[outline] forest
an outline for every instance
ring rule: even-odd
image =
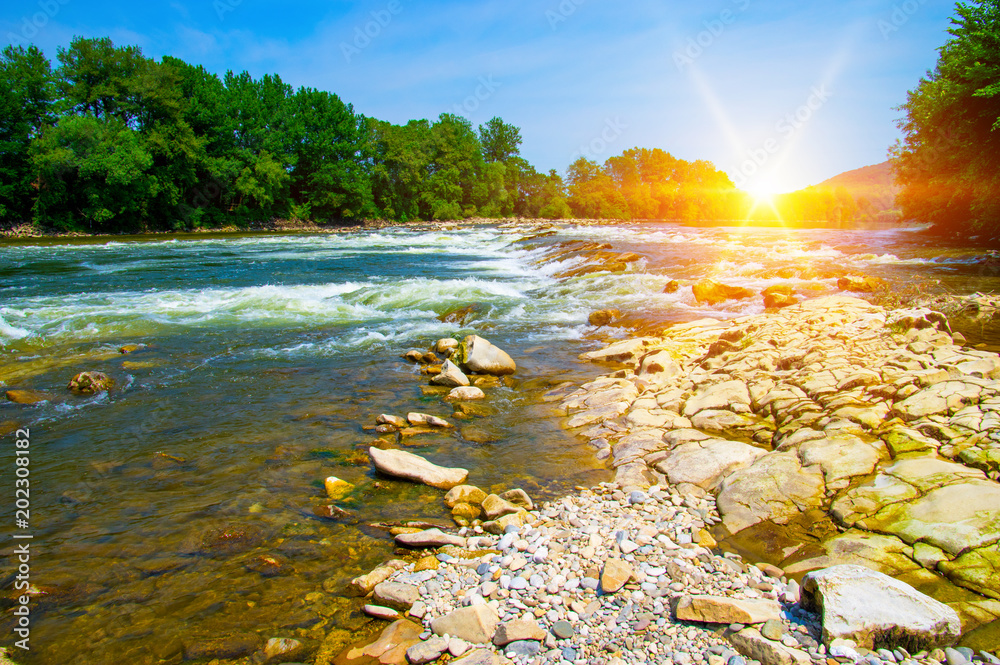
[[[109,38],[76,38],[50,62],[36,46],[7,46],[0,57],[0,224],[31,223],[42,229],[99,233],[237,226],[276,218],[347,224],[376,219],[397,221],[519,217],[538,218],[649,219],[695,222],[756,219],[852,221],[859,209],[847,190],[810,189],[784,196],[770,212],[755,206],[753,200],[710,162],[682,160],[660,149],[634,148],[599,163],[581,157],[567,167],[565,179],[554,170],[542,174],[520,156],[521,130],[496,116],[476,129],[468,119],[450,113],[397,125],[360,114],[333,93],[306,87],[295,90],[276,74],[255,79],[245,71],[219,76],[174,57],[147,58],[137,46],[115,46]]]
[[[930,222],[940,230],[956,233],[1000,233],[1000,0],[975,0],[957,4],[949,39],[939,50],[937,65],[908,95],[906,103],[899,109],[906,114],[899,124],[904,136],[891,150],[891,158],[902,190],[898,198],[904,217]]]

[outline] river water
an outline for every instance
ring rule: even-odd
[[[785,282],[810,295],[836,292],[836,276],[845,272],[881,276],[899,290],[968,293],[1000,290],[997,271],[977,264],[984,252],[961,244],[946,246],[911,231],[891,229],[865,231],[563,225],[540,228],[481,226],[413,226],[325,235],[241,235],[5,242],[0,248],[0,386],[41,392],[46,400],[33,404],[0,403],[3,496],[14,496],[14,429],[30,428],[30,526],[17,530],[13,499],[0,506],[6,563],[0,574],[5,609],[16,596],[11,534],[31,534],[31,653],[17,655],[23,663],[178,663],[185,643],[238,631],[301,638],[314,647],[331,629],[359,630],[364,624],[356,603],[340,597],[347,580],[393,555],[387,525],[413,519],[448,524],[441,491],[375,476],[366,460],[376,414],[421,411],[452,419],[456,429],[404,441],[406,448],[442,464],[470,469],[469,482],[496,491],[520,486],[538,500],[611,478],[586,442],[565,431],[541,394],[563,382],[581,383],[608,370],[579,362],[576,356],[628,331],[587,326],[588,313],[603,308],[621,309],[629,322],[649,326],[709,317],[728,318],[764,311],[760,299],[700,307],[688,288],[664,294],[667,281],[709,278],[756,289]],[[401,354],[444,337],[478,333],[511,353],[520,368],[476,413],[456,413]],[[115,391],[91,397],[74,396],[65,389],[70,377],[83,370],[101,370],[116,379]],[[639,254],[623,273],[582,270],[596,251]],[[330,515],[322,481],[331,474],[357,487]],[[972,343],[998,344],[995,331],[974,326],[964,330]],[[476,310],[464,324],[441,322],[441,314],[470,305]],[[13,618],[7,613],[0,644],[13,644]],[[126,356],[118,351],[124,344],[140,347]]]

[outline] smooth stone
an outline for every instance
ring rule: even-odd
[[[468,476],[469,471],[459,468],[450,468],[438,466],[415,454],[396,449],[383,450],[373,446],[369,448],[369,455],[378,471],[387,475],[403,478],[442,489],[449,490],[463,483]]]
[[[411,646],[406,651],[406,660],[414,665],[423,665],[437,660],[448,648],[448,640],[441,637],[435,637]]]
[[[500,376],[514,373],[517,367],[515,362],[508,354],[485,339],[476,335],[469,335],[464,339],[455,356],[472,373]]]
[[[552,632],[558,639],[569,639],[576,633],[571,623],[567,621],[556,621],[552,626]]]
[[[723,624],[732,624],[736,623],[750,625],[764,623],[770,620],[780,620],[781,607],[776,601],[761,599],[742,599],[705,595],[688,596],[681,597],[677,604],[676,615],[679,620]]]
[[[450,360],[446,360],[441,367],[441,372],[432,378],[429,382],[433,385],[438,385],[448,387],[470,387],[470,380],[461,370],[457,365]]]
[[[603,592],[607,594],[615,593],[621,589],[627,583],[634,573],[632,566],[627,562],[623,560],[615,558],[609,558],[605,563],[600,578],[600,587]]]
[[[460,547],[465,547],[467,543],[466,538],[445,533],[435,528],[413,533],[406,533],[395,535],[395,543],[414,548],[431,548],[452,545]]]
[[[520,619],[501,624],[497,629],[492,639],[493,644],[500,647],[503,647],[511,643],[525,640],[544,641],[547,633],[540,627],[536,621],[528,619]]]
[[[391,582],[383,582],[374,587],[373,598],[375,602],[383,606],[392,608],[401,611],[408,611],[414,604],[420,600],[420,593],[418,587],[410,584]]]

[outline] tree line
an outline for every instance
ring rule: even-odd
[[[554,170],[541,174],[520,155],[521,130],[496,116],[476,129],[468,119],[451,113],[398,125],[361,115],[335,94],[307,87],[294,89],[275,74],[255,78],[246,72],[217,75],[173,57],[147,58],[137,46],[116,47],[109,38],[76,38],[58,51],[55,66],[34,46],[7,46],[0,56],[0,222],[30,221],[43,228],[105,232],[212,227],[279,218],[348,223],[364,220],[447,220],[474,217],[641,219],[708,221],[746,219],[753,207],[751,199],[710,162],[681,160],[660,149],[634,148],[601,163],[581,157],[569,165],[565,179]],[[848,206],[838,192],[839,206],[800,206],[796,214],[843,218]]]
[[[957,3],[949,39],[941,49],[935,69],[922,78],[900,109],[906,114],[899,124],[904,136],[889,152],[902,188],[898,201],[905,217],[928,221],[938,228],[953,233],[1000,233],[1000,0],[974,0]]]

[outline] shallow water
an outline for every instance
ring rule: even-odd
[[[580,383],[607,370],[576,361],[577,355],[624,331],[588,328],[587,314],[603,307],[638,313],[636,320],[670,322],[762,312],[759,299],[711,307],[696,305],[689,289],[663,294],[667,281],[711,277],[758,290],[780,281],[817,294],[835,291],[835,269],[881,276],[896,284],[965,292],[998,290],[1000,276],[975,264],[981,252],[969,247],[926,247],[926,239],[912,232],[659,227],[560,227],[541,237],[526,229],[486,227],[412,227],[329,235],[267,235],[0,244],[0,385],[44,392],[50,399],[35,405],[0,404],[4,493],[13,494],[13,426],[31,429],[31,580],[39,593],[32,608],[30,663],[175,662],[185,642],[240,630],[304,639],[312,645],[334,626],[355,629],[362,624],[355,605],[338,597],[348,579],[392,555],[391,537],[375,524],[415,519],[449,523],[439,490],[375,477],[364,453],[376,435],[368,430],[378,413],[428,412],[454,420],[456,430],[406,441],[407,448],[439,463],[471,469],[469,482],[498,490],[520,485],[537,500],[609,478],[587,444],[562,430],[558,416],[538,397],[560,381]],[[443,337],[476,332],[509,351],[520,367],[513,381],[490,389],[485,415],[459,418],[401,353]],[[546,259],[576,240],[593,240],[643,255],[624,272],[558,277],[587,259],[581,255]],[[110,395],[75,397],[64,386],[81,370],[104,370],[119,384]],[[333,474],[357,485],[334,519],[323,518],[323,477]],[[440,322],[439,314],[475,303],[475,317],[462,325]],[[13,565],[3,569],[4,604],[10,604]],[[4,501],[0,519],[14,525],[14,505]],[[127,356],[117,350],[125,344],[146,345]],[[1,643],[13,643],[8,618]],[[996,344],[995,334],[984,328],[983,340]]]

